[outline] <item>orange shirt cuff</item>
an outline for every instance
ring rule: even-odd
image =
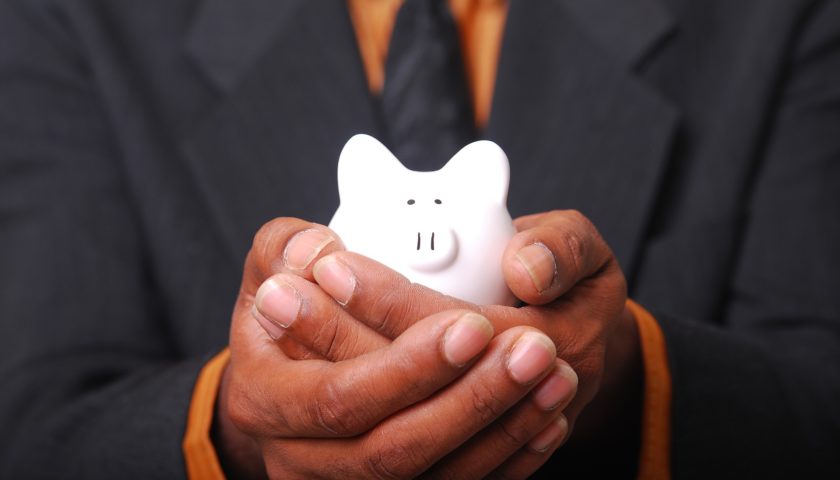
[[[210,431],[213,420],[216,399],[222,375],[230,357],[230,350],[226,348],[209,361],[201,370],[194,388],[188,414],[186,430],[182,444],[188,478],[213,480],[225,478],[223,471],[210,438]]]
[[[672,383],[667,358],[666,347],[663,332],[655,319],[645,308],[629,299],[627,304],[635,318],[639,332],[643,359],[644,381],[644,391],[642,420],[641,447],[638,478],[642,480],[655,479],[670,479],[670,413],[672,393]]]

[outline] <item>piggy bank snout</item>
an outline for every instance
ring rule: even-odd
[[[408,263],[411,268],[423,272],[431,272],[443,270],[452,264],[458,255],[458,241],[455,233],[449,226],[430,224],[428,225],[417,225],[412,229],[407,231],[403,238],[403,246],[408,256]]]

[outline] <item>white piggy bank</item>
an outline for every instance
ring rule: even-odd
[[[475,304],[514,304],[515,299],[506,286],[501,269],[502,254],[515,229],[506,206],[509,181],[509,165],[507,157],[500,147],[489,141],[478,141],[465,146],[440,171],[418,172],[407,169],[384,145],[369,135],[355,135],[344,146],[338,162],[338,182],[340,205],[329,225],[341,237],[347,249],[377,260],[402,274],[412,281]]]

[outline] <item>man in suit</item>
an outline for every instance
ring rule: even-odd
[[[505,2],[504,33],[481,136],[499,142],[512,160],[511,212],[515,215],[573,209],[517,219],[521,231],[503,262],[510,288],[528,305],[520,309],[474,308],[406,284],[392,272],[346,252],[323,225],[337,205],[334,165],[342,143],[357,132],[388,136],[359,37],[352,2],[180,0],[136,2],[3,0],[0,4],[0,330],[3,385],[0,413],[6,432],[0,451],[0,475],[14,478],[183,476],[219,474],[216,454],[229,473],[292,475],[407,475],[425,472],[454,475],[673,475],[678,477],[836,475],[840,469],[833,453],[840,442],[840,301],[833,291],[840,283],[840,135],[840,5],[833,1],[680,2],[675,0]],[[272,278],[284,280],[307,306],[277,331],[283,304]],[[353,334],[325,344],[314,327],[323,318]],[[447,348],[455,331],[463,332],[458,349]],[[210,360],[230,342],[230,355]],[[521,251],[537,242],[548,249]]]

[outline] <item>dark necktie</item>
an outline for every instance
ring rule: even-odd
[[[405,0],[397,15],[389,47],[385,70],[385,79],[381,99],[389,146],[399,159],[408,167],[415,170],[437,170],[462,147],[475,139],[475,129],[456,27],[445,0]]]

